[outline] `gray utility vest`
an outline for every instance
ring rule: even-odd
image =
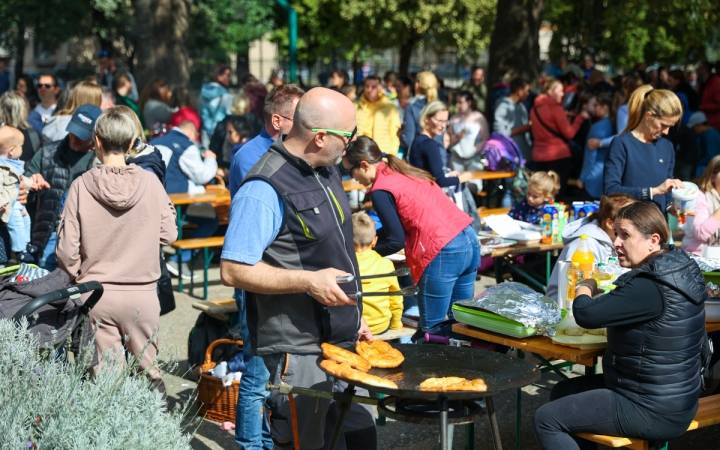
[[[358,265],[354,249],[351,212],[337,166],[313,169],[307,162],[289,153],[279,138],[247,175],[244,180],[261,179],[270,183],[282,199],[284,206],[283,221],[277,239],[263,252],[262,261],[271,266],[292,270],[304,270],[315,271],[328,268],[335,268],[359,277]],[[328,342],[345,348],[353,346],[357,338],[362,312],[362,301],[355,306],[326,307],[306,293],[270,295],[247,292],[247,320],[253,353],[260,356],[278,353],[311,354],[320,353],[320,343]],[[339,285],[347,294],[361,291],[360,281],[356,281]],[[253,234],[249,229],[248,239]]]
[[[701,348],[706,335],[704,303],[707,297],[704,279],[698,265],[682,251],[671,245],[668,251],[651,259],[642,266],[619,277],[615,283],[619,288],[635,277],[644,277],[652,279],[663,294],[664,310],[660,317],[642,324],[608,327],[608,346],[603,358],[603,370],[607,387],[649,410],[662,414],[673,414],[686,412],[697,404],[701,387]]]

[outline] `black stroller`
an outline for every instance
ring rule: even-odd
[[[28,319],[31,331],[38,335],[41,347],[59,349],[63,348],[70,337],[71,341],[70,349],[75,353],[87,342],[92,335],[89,313],[103,295],[104,288],[99,282],[93,281],[57,289],[70,283],[66,273],[58,269],[41,278],[29,281],[10,281],[20,266],[16,266],[0,270],[0,318],[10,318],[17,322],[24,316]],[[80,295],[89,292],[93,292],[85,303],[81,302]]]

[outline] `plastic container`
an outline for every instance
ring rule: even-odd
[[[548,213],[544,213],[542,217],[542,235],[541,239],[542,243],[547,244],[552,243],[552,215]]]
[[[567,295],[566,300],[568,305],[568,309],[572,310],[571,305],[575,297],[575,288],[577,284],[581,281],[586,278],[584,271],[580,268],[580,263],[573,261],[572,266],[567,272],[566,279],[567,277]]]
[[[676,188],[672,190],[673,205],[678,214],[680,224],[684,224],[684,216],[688,214],[695,214],[696,200],[699,190],[698,186],[691,182],[683,181],[685,188],[683,189]]]

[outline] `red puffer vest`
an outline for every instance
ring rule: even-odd
[[[439,253],[442,249],[472,223],[472,219],[462,211],[446,196],[438,185],[418,178],[405,176],[392,171],[385,162],[381,162],[378,167],[375,181],[370,191],[380,190],[387,191],[394,196],[398,214],[405,233],[405,252],[408,265],[415,284],[419,281],[426,267]]]

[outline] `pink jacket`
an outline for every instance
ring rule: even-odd
[[[532,160],[536,162],[545,162],[554,161],[571,157],[570,147],[568,143],[575,135],[585,120],[583,116],[578,116],[571,125],[561,104],[542,93],[535,99],[533,108],[530,113],[531,129],[534,141],[532,152]],[[550,128],[554,133],[565,137],[562,139],[547,129]],[[541,124],[538,115],[542,121]]]
[[[56,254],[58,266],[67,272],[72,283],[91,281],[114,285],[113,290],[144,290],[139,285],[154,289],[154,284],[160,277],[159,253],[161,245],[170,245],[177,237],[176,215],[174,207],[158,178],[153,174],[133,164],[121,167],[99,166],[86,172],[72,183],[69,189],[58,228]]]
[[[713,215],[713,211],[709,211],[706,193],[699,191],[696,201],[695,217],[689,217],[685,229],[685,236],[682,241],[681,250],[699,255],[701,254],[701,247],[720,227],[720,222]]]

